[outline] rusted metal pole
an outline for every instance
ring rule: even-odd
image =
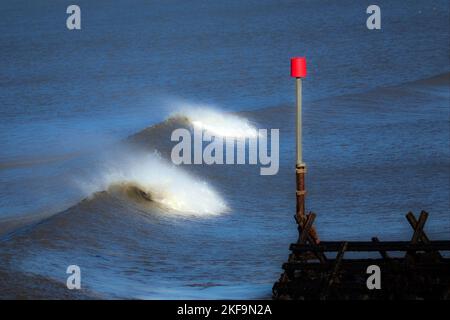
[[[306,197],[305,181],[306,165],[303,161],[302,144],[302,78],[305,78],[307,73],[306,64],[306,59],[303,57],[296,57],[291,59],[291,76],[296,78],[296,103],[297,107],[296,112],[296,219],[299,226],[299,232],[303,234],[307,217],[305,213],[305,195]],[[319,243],[319,239],[315,229],[312,225],[307,231],[309,235],[315,243]]]
[[[302,57],[291,58],[291,76],[296,78],[296,201],[297,199],[296,217],[297,221],[301,227],[306,220],[305,213],[305,180],[306,166],[303,162],[302,153],[302,78],[306,77],[306,59]]]
[[[305,180],[306,166],[302,159],[302,78],[298,77],[296,79],[296,96],[297,112],[296,131],[297,135],[296,140],[296,151],[297,155],[296,160],[296,182],[297,188],[296,188],[297,210],[296,208],[297,216],[297,221],[305,221],[305,196],[306,192],[305,187]]]

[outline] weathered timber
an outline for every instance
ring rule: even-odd
[[[325,290],[324,289],[320,298],[322,299],[322,300],[327,298],[329,295],[330,290],[333,285],[337,280],[338,282],[338,274],[345,252],[349,243],[345,242],[341,245],[341,247],[336,257],[332,271],[329,276],[327,284]]]
[[[390,258],[386,251],[382,250],[379,251],[379,252],[382,257],[387,260],[390,259]],[[377,244],[380,243],[380,239],[379,241],[378,237],[373,237],[372,240],[372,242],[377,243]]]
[[[371,241],[323,241],[319,243],[310,235],[316,215],[305,215],[299,225],[299,240],[290,246],[291,254],[288,262],[282,265],[284,271],[279,281],[273,285],[273,298],[278,299],[450,299],[450,244],[450,240],[431,241],[424,231],[424,226],[429,214],[423,210],[417,220],[411,212],[405,216],[414,231],[410,241],[380,241],[377,237],[373,237]],[[380,289],[369,289],[366,282],[368,275],[368,266],[377,265],[381,273],[382,284]],[[344,259],[345,252],[379,252],[382,258],[352,259]],[[406,254],[402,257],[390,256],[387,252],[402,252]],[[325,253],[331,254],[337,252],[336,259],[327,259]],[[440,254],[447,250],[447,255]]]
[[[450,240],[442,240],[438,241],[431,241],[427,243],[417,243],[413,244],[409,241],[386,241],[375,243],[371,241],[348,241],[347,251],[365,252],[394,251],[433,251],[437,250],[442,251],[450,251]],[[323,241],[316,245],[304,244],[299,244],[295,243],[291,244],[290,249],[291,250],[298,253],[311,251],[312,252],[337,252],[344,242],[342,241]]]
[[[428,271],[436,270],[443,271],[448,271],[450,277],[450,259],[444,259],[438,263],[432,262],[427,262],[415,263],[412,265],[407,263],[405,259],[401,258],[390,258],[389,262],[384,259],[352,259],[342,260],[341,265],[342,270],[350,269],[355,270],[366,270],[368,265],[378,265],[381,269],[388,267],[395,266],[399,268],[411,268],[419,270]],[[295,262],[283,263],[282,268],[287,271],[293,271],[297,270],[306,271],[310,270],[323,271],[331,271],[335,264],[334,258],[333,260],[329,260],[325,263]]]

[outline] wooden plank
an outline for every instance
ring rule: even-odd
[[[425,223],[429,214],[424,211],[423,210],[420,214],[419,219],[415,226],[413,235],[411,239],[411,244],[415,244],[418,243],[424,233],[423,230]],[[413,250],[408,250],[406,253],[406,257],[413,258],[416,256],[416,252]]]
[[[305,219],[305,223],[299,220],[299,218],[295,215],[294,217],[297,223],[300,236],[297,243],[304,244],[308,241],[310,245],[314,246],[316,245],[316,241],[312,227],[316,216],[316,213],[310,212]],[[327,261],[327,257],[322,252],[316,251],[311,252],[319,261],[323,263]],[[306,258],[309,259],[311,258]]]
[[[389,258],[389,257],[386,251],[384,250],[379,250],[380,254],[383,258],[384,259],[388,260]],[[380,243],[379,239],[377,237],[373,237],[372,240],[372,242],[377,243],[377,244]]]
[[[424,211],[422,211],[419,217],[418,223],[416,224],[416,228],[414,229],[414,233],[412,238],[411,241],[412,244],[416,244],[422,236],[423,232],[423,228],[425,224],[428,217],[428,213]]]
[[[334,281],[338,272],[343,258],[346,250],[347,250],[348,242],[344,242],[341,247],[337,254],[335,261],[333,272],[331,275],[329,283],[330,286]]]
[[[409,241],[385,241],[377,243],[369,241],[348,241],[347,251],[363,252],[390,251],[436,251],[434,250],[450,251],[450,240],[440,240],[438,241],[431,241],[428,243],[419,243],[413,244]],[[289,249],[296,253],[309,251],[316,252],[314,251],[323,252],[338,252],[343,243],[342,241],[323,241],[316,245],[306,244],[291,244]]]
[[[308,238],[309,233],[312,226],[314,222],[316,215],[313,213],[311,213],[307,215],[306,221],[301,228],[301,232],[298,243],[305,243]]]
[[[448,271],[450,274],[450,259],[444,259],[438,263],[434,262],[417,262],[413,265],[407,263],[404,258],[392,258],[388,261],[384,259],[343,259],[341,262],[341,269],[362,269],[366,270],[367,266],[375,264],[381,267],[400,266],[408,267],[419,270],[433,270]],[[329,260],[325,263],[297,262],[292,262],[284,263],[281,267],[285,270],[300,270],[307,271],[311,270],[324,271],[330,270],[335,264],[335,259]]]
[[[412,212],[408,212],[408,213],[406,216],[406,218],[409,223],[414,230],[416,229],[418,225],[418,221],[417,220]],[[427,244],[428,243],[430,243],[430,240],[425,233],[423,231],[419,237],[419,241],[420,241]],[[433,252],[437,257],[438,259],[442,259],[442,256],[439,251],[433,251]]]
[[[418,222],[413,213],[412,212],[408,212],[408,213],[406,216],[407,221],[409,222],[411,226],[414,230],[417,228],[417,224]],[[426,243],[430,242],[429,238],[427,236],[423,231],[420,238],[420,240],[421,240]]]
[[[328,281],[327,285],[322,294],[321,298],[324,299],[328,296],[329,291],[334,282],[336,282],[338,273],[340,268],[341,264],[343,258],[348,245],[348,242],[343,242],[340,249],[337,254],[336,258],[334,262],[333,270],[328,279]]]

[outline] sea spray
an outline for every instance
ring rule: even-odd
[[[161,206],[169,213],[184,215],[204,216],[220,214],[228,210],[226,203],[214,189],[208,183],[192,176],[181,169],[162,159],[156,152],[146,153],[125,147],[120,155],[115,154],[112,158],[103,162],[100,166],[100,174],[89,181],[82,184],[84,189],[91,194],[102,191],[107,191],[113,194],[119,194],[126,195],[130,201],[149,201]]]
[[[215,109],[210,106],[181,104],[180,110],[171,115],[174,118],[178,117],[185,118],[195,127],[199,129],[204,130],[215,136],[239,138],[254,138],[258,136],[258,130],[246,119],[230,113],[226,113]]]
[[[249,122],[246,118],[212,109],[206,106],[193,105],[174,114],[171,118],[185,120],[192,125],[193,130],[188,130],[184,128],[173,129],[170,140],[178,142],[172,149],[171,156],[172,162],[177,165],[184,164],[217,164],[222,165],[247,164],[246,149],[248,145],[248,164],[252,165],[261,164],[260,175],[274,175],[278,173],[279,167],[279,129],[270,129],[270,136],[267,129],[258,129]],[[270,137],[270,148],[267,143]],[[205,147],[203,142],[207,143]]]

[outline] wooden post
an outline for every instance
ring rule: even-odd
[[[296,205],[296,209],[297,221],[299,224],[303,224],[306,219],[305,214],[305,196],[306,192],[305,187],[305,176],[306,168],[304,164],[301,165],[297,164],[296,169]]]
[[[424,211],[423,210],[420,214],[419,219],[414,229],[414,233],[412,239],[411,238],[411,243],[414,244],[418,242],[422,237],[423,231],[424,226],[428,217],[428,213]]]
[[[418,227],[418,223],[419,223],[412,212],[408,212],[408,213],[406,216],[407,219],[411,226],[414,230]],[[419,241],[426,244],[430,243],[430,241],[429,239],[423,230],[422,229],[421,236],[419,236]],[[440,251],[433,251],[433,252],[438,260],[442,258],[442,255],[438,252]],[[427,214],[424,210],[420,214],[425,213]]]
[[[335,283],[338,277],[339,269],[341,265],[344,255],[347,249],[348,243],[349,242],[343,242],[338,252],[335,260],[333,269],[330,274],[325,288],[322,294],[321,299],[322,300],[327,299],[331,286]]]
[[[389,258],[389,257],[386,251],[384,250],[380,250],[379,252],[383,259],[388,260]],[[376,243],[380,243],[379,239],[377,238],[379,237],[372,237],[372,242]]]

